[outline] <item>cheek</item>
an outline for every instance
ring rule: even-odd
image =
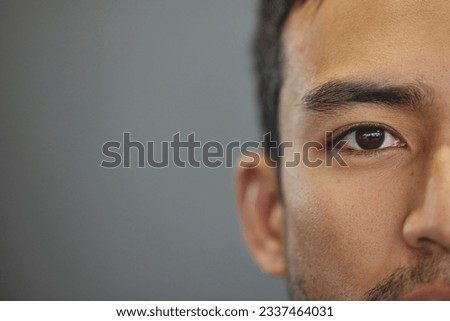
[[[307,291],[315,297],[326,299],[360,297],[372,286],[388,275],[392,270],[401,265],[404,258],[399,254],[404,250],[404,244],[401,237],[402,223],[407,213],[408,193],[405,189],[409,175],[397,172],[397,177],[393,178],[392,173],[353,172],[349,169],[317,168],[295,168],[285,170],[283,174],[283,187],[287,220],[288,244],[288,253],[291,264],[290,272],[301,276],[304,280]]]

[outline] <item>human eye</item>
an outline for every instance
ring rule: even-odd
[[[330,146],[334,146],[341,145],[344,152],[352,152],[356,154],[364,154],[378,152],[391,148],[398,148],[405,147],[406,144],[394,130],[385,125],[376,123],[361,123],[359,124],[355,124],[349,125],[332,133],[332,136],[337,136],[329,138],[328,142]]]

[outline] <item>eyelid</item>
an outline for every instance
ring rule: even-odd
[[[338,129],[330,133],[327,137],[327,147],[334,145],[340,142],[346,136],[356,130],[360,128],[380,128],[386,131],[400,141],[402,147],[407,145],[406,142],[398,132],[391,127],[387,125],[382,123],[372,122],[363,122],[357,123],[349,124]]]

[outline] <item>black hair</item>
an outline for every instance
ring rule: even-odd
[[[281,37],[284,25],[293,6],[298,0],[261,0],[257,27],[254,42],[253,52],[255,61],[255,70],[257,78],[257,94],[260,110],[263,132],[270,135],[264,135],[265,143],[265,153],[271,152],[271,160],[278,160],[278,148],[270,148],[274,142],[278,145],[279,134],[278,127],[278,117],[279,97],[282,79],[281,70],[282,70],[281,47]],[[300,1],[305,3],[305,0]]]

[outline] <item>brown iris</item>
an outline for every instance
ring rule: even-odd
[[[358,145],[361,149],[365,150],[369,150],[376,149],[382,146],[385,139],[385,130],[378,128],[364,127],[366,128],[360,128],[355,131],[355,138]]]

